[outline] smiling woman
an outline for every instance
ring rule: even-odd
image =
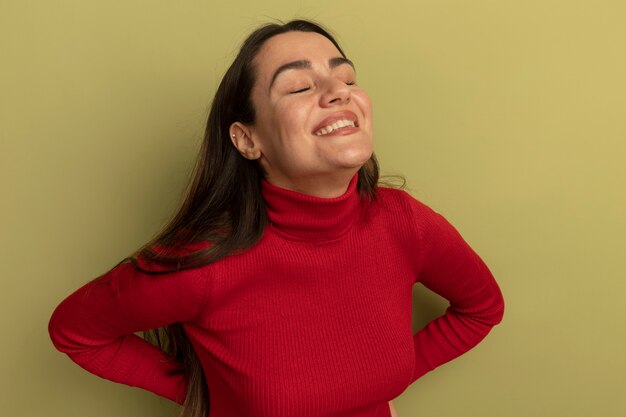
[[[140,387],[182,404],[182,417],[395,417],[392,401],[420,376],[474,347],[502,319],[503,301],[499,288],[485,264],[443,217],[402,191],[378,186],[378,166],[372,151],[372,115],[370,98],[356,83],[354,66],[328,32],[312,22],[300,21],[263,26],[251,34],[223,78],[213,102],[202,147],[188,194],[177,215],[156,239],[100,277],[74,292],[57,307],[48,326],[54,345],[86,370],[113,381]],[[446,313],[413,335],[411,330],[412,288],[418,281],[450,301]],[[145,330],[156,346],[134,334]]]
[[[372,144],[371,103],[367,94],[356,85],[354,66],[328,38],[315,32],[300,32],[294,31],[275,36],[264,43],[254,61],[256,72],[256,81],[252,91],[252,103],[256,111],[255,123],[246,124],[236,121],[230,129],[235,147],[247,158],[257,159],[266,179],[273,184],[287,189],[321,197],[336,197],[344,193],[350,180],[372,155]]]

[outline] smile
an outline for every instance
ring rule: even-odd
[[[351,120],[342,119],[336,121],[333,123],[323,127],[316,131],[314,135],[320,136],[325,135],[345,127],[358,127],[357,123]]]

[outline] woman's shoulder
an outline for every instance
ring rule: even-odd
[[[382,211],[393,215],[404,215],[419,227],[419,224],[425,222],[435,222],[444,221],[443,216],[432,208],[422,200],[413,196],[410,192],[403,188],[384,186],[377,188],[377,201]]]
[[[389,207],[396,207],[399,209],[404,209],[411,210],[413,206],[422,206],[426,207],[426,205],[412,195],[404,187],[379,186],[377,189],[377,200],[383,205]]]

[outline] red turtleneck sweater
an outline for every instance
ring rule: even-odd
[[[503,303],[502,294],[487,267],[445,219],[402,191],[380,188],[375,202],[363,202],[356,191],[356,176],[343,197],[322,199],[282,189],[263,182],[263,193],[270,222],[260,242],[251,248],[204,267],[155,277],[136,272],[131,264],[122,264],[76,291],[57,307],[48,326],[55,346],[88,371],[107,379],[143,388],[178,402],[184,401],[187,383],[180,364],[133,333],[180,321],[184,327],[202,363],[210,393],[210,417],[389,417],[388,404],[420,376],[472,348],[502,319]],[[413,335],[411,327],[412,287],[417,281],[449,300],[450,305],[445,314]]]

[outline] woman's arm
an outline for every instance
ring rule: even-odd
[[[79,289],[64,300],[55,310],[49,323],[49,332],[53,343],[58,350],[65,353],[75,362],[88,371],[109,380],[146,389],[181,404],[185,400],[187,380],[180,363],[133,333],[174,323],[193,320],[200,312],[205,301],[206,280],[200,269],[165,275],[150,275],[138,272],[131,263],[123,263]]]
[[[416,362],[413,380],[417,379],[430,370],[459,356],[479,343],[502,318],[504,309],[503,297],[493,276],[485,264],[463,239],[454,227],[449,224],[446,219],[421,203],[411,198],[411,206],[415,220],[419,243],[416,265],[418,275],[416,280],[448,300],[450,304],[444,315],[432,321],[424,328],[414,335]]]

